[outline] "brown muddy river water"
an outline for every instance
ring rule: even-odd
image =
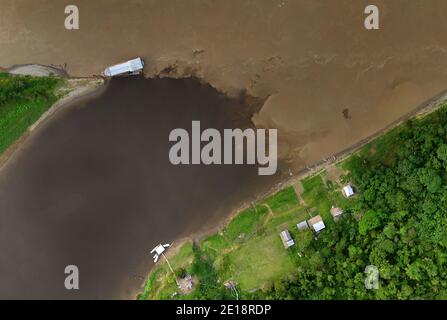
[[[173,143],[168,141],[169,133],[174,128],[191,129],[191,120],[201,120],[201,126],[220,129],[249,126],[249,114],[242,111],[247,109],[238,101],[226,99],[209,86],[202,85],[196,80],[176,80],[168,79],[148,80],[131,78],[113,80],[102,94],[92,99],[77,103],[59,112],[34,134],[10,160],[0,172],[0,298],[129,298],[135,293],[152,264],[151,249],[160,242],[166,243],[214,224],[237,206],[266,190],[276,179],[257,176],[257,167],[244,165],[206,166],[201,165],[173,166],[169,161],[168,152]],[[80,274],[80,291],[67,291],[64,287],[64,267],[73,264],[79,267]]]
[[[298,170],[348,147],[380,130],[401,116],[447,88],[447,0],[374,0],[380,11],[379,30],[368,31],[364,28],[365,8],[372,1],[360,0],[217,0],[213,1],[197,0],[178,1],[168,0],[79,0],[68,2],[64,0],[0,0],[0,66],[7,67],[14,64],[37,63],[65,66],[71,75],[84,76],[100,73],[106,66],[138,56],[146,60],[145,74],[150,75],[167,74],[174,77],[193,74],[223,91],[234,95],[245,89],[251,96],[264,98],[270,97],[254,120],[257,125],[278,128],[281,132],[280,155]],[[79,9],[79,30],[66,30],[64,9],[67,4],[76,4]]]
[[[138,56],[144,58],[147,63],[145,70],[146,75],[168,74],[174,76],[193,74],[228,94],[236,94],[245,89],[250,95],[263,98],[270,97],[254,120],[257,125],[277,128],[281,131],[280,148],[281,156],[299,169],[346,148],[380,130],[401,116],[447,88],[447,0],[374,0],[380,11],[380,29],[371,31],[364,28],[365,8],[372,1],[360,0],[190,0],[184,1],[162,0],[78,0],[68,2],[64,0],[0,0],[0,66],[7,67],[14,64],[33,63],[64,65],[72,76],[83,76],[100,73],[106,66]],[[79,9],[79,30],[66,30],[64,9],[67,4],[76,4]],[[346,109],[350,117],[343,116]]]

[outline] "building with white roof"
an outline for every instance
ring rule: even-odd
[[[324,229],[325,227],[325,225],[320,215],[318,215],[308,220],[307,222],[310,228],[311,228],[317,233]]]
[[[280,236],[284,246],[286,249],[294,245],[295,244],[293,239],[292,239],[290,234],[288,230],[285,230],[280,233]]]
[[[142,59],[138,57],[134,59],[115,65],[109,67],[104,70],[104,75],[108,77],[110,77],[122,75],[132,75],[139,74],[143,71],[144,63]]]
[[[305,230],[309,228],[308,223],[307,225],[307,221],[301,221],[301,222],[297,224],[297,229],[300,230]]]
[[[344,195],[344,196],[348,198],[354,195],[355,193],[353,187],[351,185],[347,185],[343,187],[342,192]]]

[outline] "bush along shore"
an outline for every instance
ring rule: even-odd
[[[57,88],[61,87],[65,80],[59,77],[37,77],[17,75],[13,75],[6,73],[0,73],[0,154],[4,152],[7,148],[23,135],[30,126],[39,119],[42,114],[52,106],[59,98],[56,92]]]
[[[172,272],[162,258],[149,275],[139,299],[441,299],[447,299],[447,107],[443,105],[437,110],[430,114],[407,121],[371,142],[340,163],[330,165],[314,175],[301,180],[239,213],[219,232],[196,241],[185,242],[179,249],[168,256]],[[296,224],[319,215],[323,218],[325,228],[317,236],[309,229],[298,231]],[[369,265],[377,269],[377,283],[372,287],[365,286],[366,272]],[[286,249],[281,241],[280,232],[287,229],[296,244]],[[340,192],[347,183],[353,185],[357,193],[348,199]],[[331,213],[332,208],[339,208],[344,212],[335,220]]]

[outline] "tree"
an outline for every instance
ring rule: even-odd
[[[370,231],[373,230],[381,225],[382,221],[384,215],[382,213],[371,210],[368,210],[363,216],[359,223],[359,230],[360,234],[365,235]]]
[[[447,144],[443,144],[439,146],[436,153],[438,158],[439,159],[445,163],[443,164],[447,164]]]

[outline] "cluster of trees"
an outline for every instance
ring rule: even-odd
[[[11,75],[6,73],[0,73],[0,154],[4,151],[26,131],[28,127],[38,119],[42,113],[46,111],[57,98],[55,92],[57,87],[62,80],[61,78],[49,77],[38,77]]]
[[[220,300],[235,299],[233,291],[225,289],[223,283],[220,283],[218,279],[218,275],[213,265],[213,261],[195,242],[192,249],[193,251],[193,262],[187,269],[181,268],[175,271],[175,277],[182,278],[188,273],[194,275],[199,281],[194,283],[195,288],[191,293],[181,297],[182,299],[201,300]],[[156,299],[169,299],[173,297],[168,291],[163,291]],[[169,276],[168,280],[172,286],[176,287],[174,276]],[[138,299],[147,299],[149,292],[147,291]]]
[[[268,290],[252,293],[250,298],[295,299],[447,299],[447,107],[438,111],[424,118],[410,121],[391,132],[349,160],[347,167],[350,173],[349,177],[355,184],[360,192],[357,208],[361,216],[349,214],[322,233],[317,241],[310,241],[301,251],[303,257],[297,257],[297,252],[290,251],[298,265],[296,274],[275,283]],[[379,271],[379,288],[375,290],[365,288],[365,268],[369,265],[375,265]]]
[[[60,79],[53,77],[39,77],[41,78],[26,76],[13,76],[6,73],[0,73],[0,107],[5,105],[6,103],[14,101],[28,99],[26,100],[39,99],[48,99],[52,97],[55,86],[59,83]]]

